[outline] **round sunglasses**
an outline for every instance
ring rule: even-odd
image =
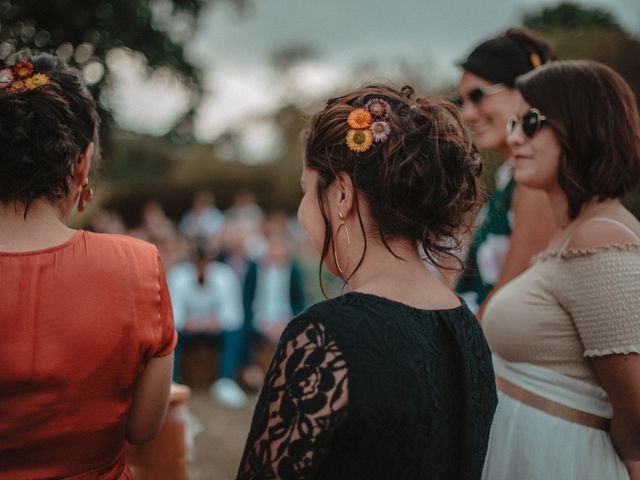
[[[512,135],[516,129],[517,125],[520,124],[522,131],[527,138],[531,139],[546,123],[546,118],[537,108],[530,108],[521,118],[517,115],[510,117],[507,123],[507,136]]]
[[[473,104],[477,105],[482,102],[485,97],[493,95],[502,91],[506,89],[506,85],[501,83],[497,83],[484,88],[480,87],[475,88],[463,95],[458,95],[453,98],[453,102],[460,107],[462,107],[467,99],[469,101]]]

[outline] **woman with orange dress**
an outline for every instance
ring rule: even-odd
[[[66,223],[76,205],[81,212],[92,196],[87,179],[98,158],[98,121],[95,104],[77,72],[53,55],[43,54],[0,67],[0,392],[0,479],[132,479],[124,458],[125,441],[142,444],[157,435],[168,405],[176,333],[173,326],[171,305],[160,258],[154,246],[141,241],[116,235],[97,234],[69,228]]]

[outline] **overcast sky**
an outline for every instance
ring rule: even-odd
[[[301,84],[314,91],[330,90],[349,66],[364,60],[376,59],[381,65],[388,59],[403,58],[417,65],[429,65],[439,80],[455,81],[458,73],[454,63],[478,41],[520,23],[523,13],[558,3],[538,0],[356,0],[253,0],[247,11],[240,16],[232,5],[217,1],[203,11],[198,27],[188,50],[191,61],[206,71],[205,88],[209,93],[204,99],[197,118],[196,131],[200,140],[211,140],[229,126],[239,122],[248,113],[267,113],[277,107],[286,92],[279,90],[269,63],[274,51],[292,45],[308,46],[318,54],[295,71]],[[155,87],[134,82],[122,95],[121,102],[129,106],[118,116],[124,125],[159,134],[171,126],[171,121],[186,105],[187,97],[178,91],[158,102],[156,89],[167,91],[171,82],[166,80]],[[608,9],[629,32],[640,37],[640,0],[582,0],[577,3]]]

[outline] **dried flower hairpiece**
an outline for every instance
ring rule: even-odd
[[[23,60],[10,67],[5,67],[0,69],[0,89],[5,90],[15,94],[30,91],[49,83],[50,79],[45,73],[40,73],[34,72],[34,64],[27,60]]]
[[[358,153],[366,152],[374,143],[383,142],[387,139],[391,131],[388,121],[389,104],[385,101],[379,98],[373,98],[366,103],[364,107],[356,108],[350,112],[347,121],[350,128],[347,133],[346,138],[346,144],[351,151]]]

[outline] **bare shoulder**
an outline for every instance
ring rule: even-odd
[[[568,248],[581,249],[613,245],[640,244],[640,222],[631,215],[617,215],[613,217],[602,218],[600,217],[585,221],[574,231],[568,244]]]

